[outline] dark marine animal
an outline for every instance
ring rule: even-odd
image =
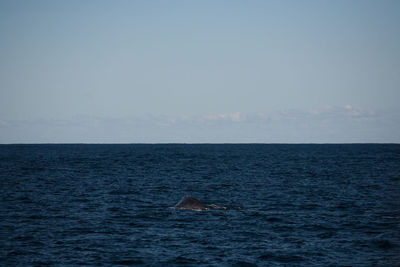
[[[196,199],[197,198],[189,197],[186,193],[184,196],[174,207],[176,209],[192,210],[197,211],[206,210],[208,209],[200,200]]]

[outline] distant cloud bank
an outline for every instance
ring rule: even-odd
[[[273,113],[249,113],[238,112],[189,116],[185,115],[177,116],[169,116],[165,115],[123,118],[105,118],[84,116],[68,119],[0,120],[0,143],[163,143],[167,142],[178,143],[201,143],[205,142],[216,143],[236,142],[243,143],[250,142],[273,143],[357,143],[361,142],[400,143],[400,115],[387,112],[383,112],[347,105],[343,107],[326,106],[304,110],[286,110]]]
[[[303,122],[318,121],[322,122],[347,120],[356,121],[367,121],[376,120],[385,115],[383,114],[377,114],[377,112],[373,110],[366,110],[359,107],[354,107],[350,105],[346,105],[345,107],[341,107],[325,106],[308,110],[288,110],[272,113],[261,113],[247,114],[240,112],[214,114],[210,114],[199,116],[192,116],[170,117],[165,118],[161,117],[157,118],[157,124],[163,126],[171,126],[184,123],[208,124],[217,122],[220,123],[238,123],[263,124],[273,122],[305,121]]]

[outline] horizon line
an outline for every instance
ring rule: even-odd
[[[71,142],[44,142],[32,143],[26,142],[28,143],[0,143],[0,145],[62,145],[376,145],[399,145],[400,143],[392,142],[269,142],[271,143],[265,142],[136,142],[128,143],[124,142],[118,143],[119,142],[111,143],[107,142],[101,143]]]

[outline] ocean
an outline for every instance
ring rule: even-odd
[[[154,144],[91,145],[87,144],[51,144],[47,145],[0,145],[0,266],[124,266],[129,265],[162,266],[400,266],[400,145],[393,144]],[[185,194],[197,198],[205,204],[213,204],[227,208],[199,211],[171,209]]]

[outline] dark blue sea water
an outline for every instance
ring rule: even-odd
[[[127,145],[0,145],[0,266],[30,266],[37,265],[74,266],[78,265],[101,266],[132,265],[136,264],[159,266],[174,265],[273,266],[400,266],[400,145]],[[227,210],[188,211],[171,209],[185,193],[197,198],[206,204],[225,206]]]

